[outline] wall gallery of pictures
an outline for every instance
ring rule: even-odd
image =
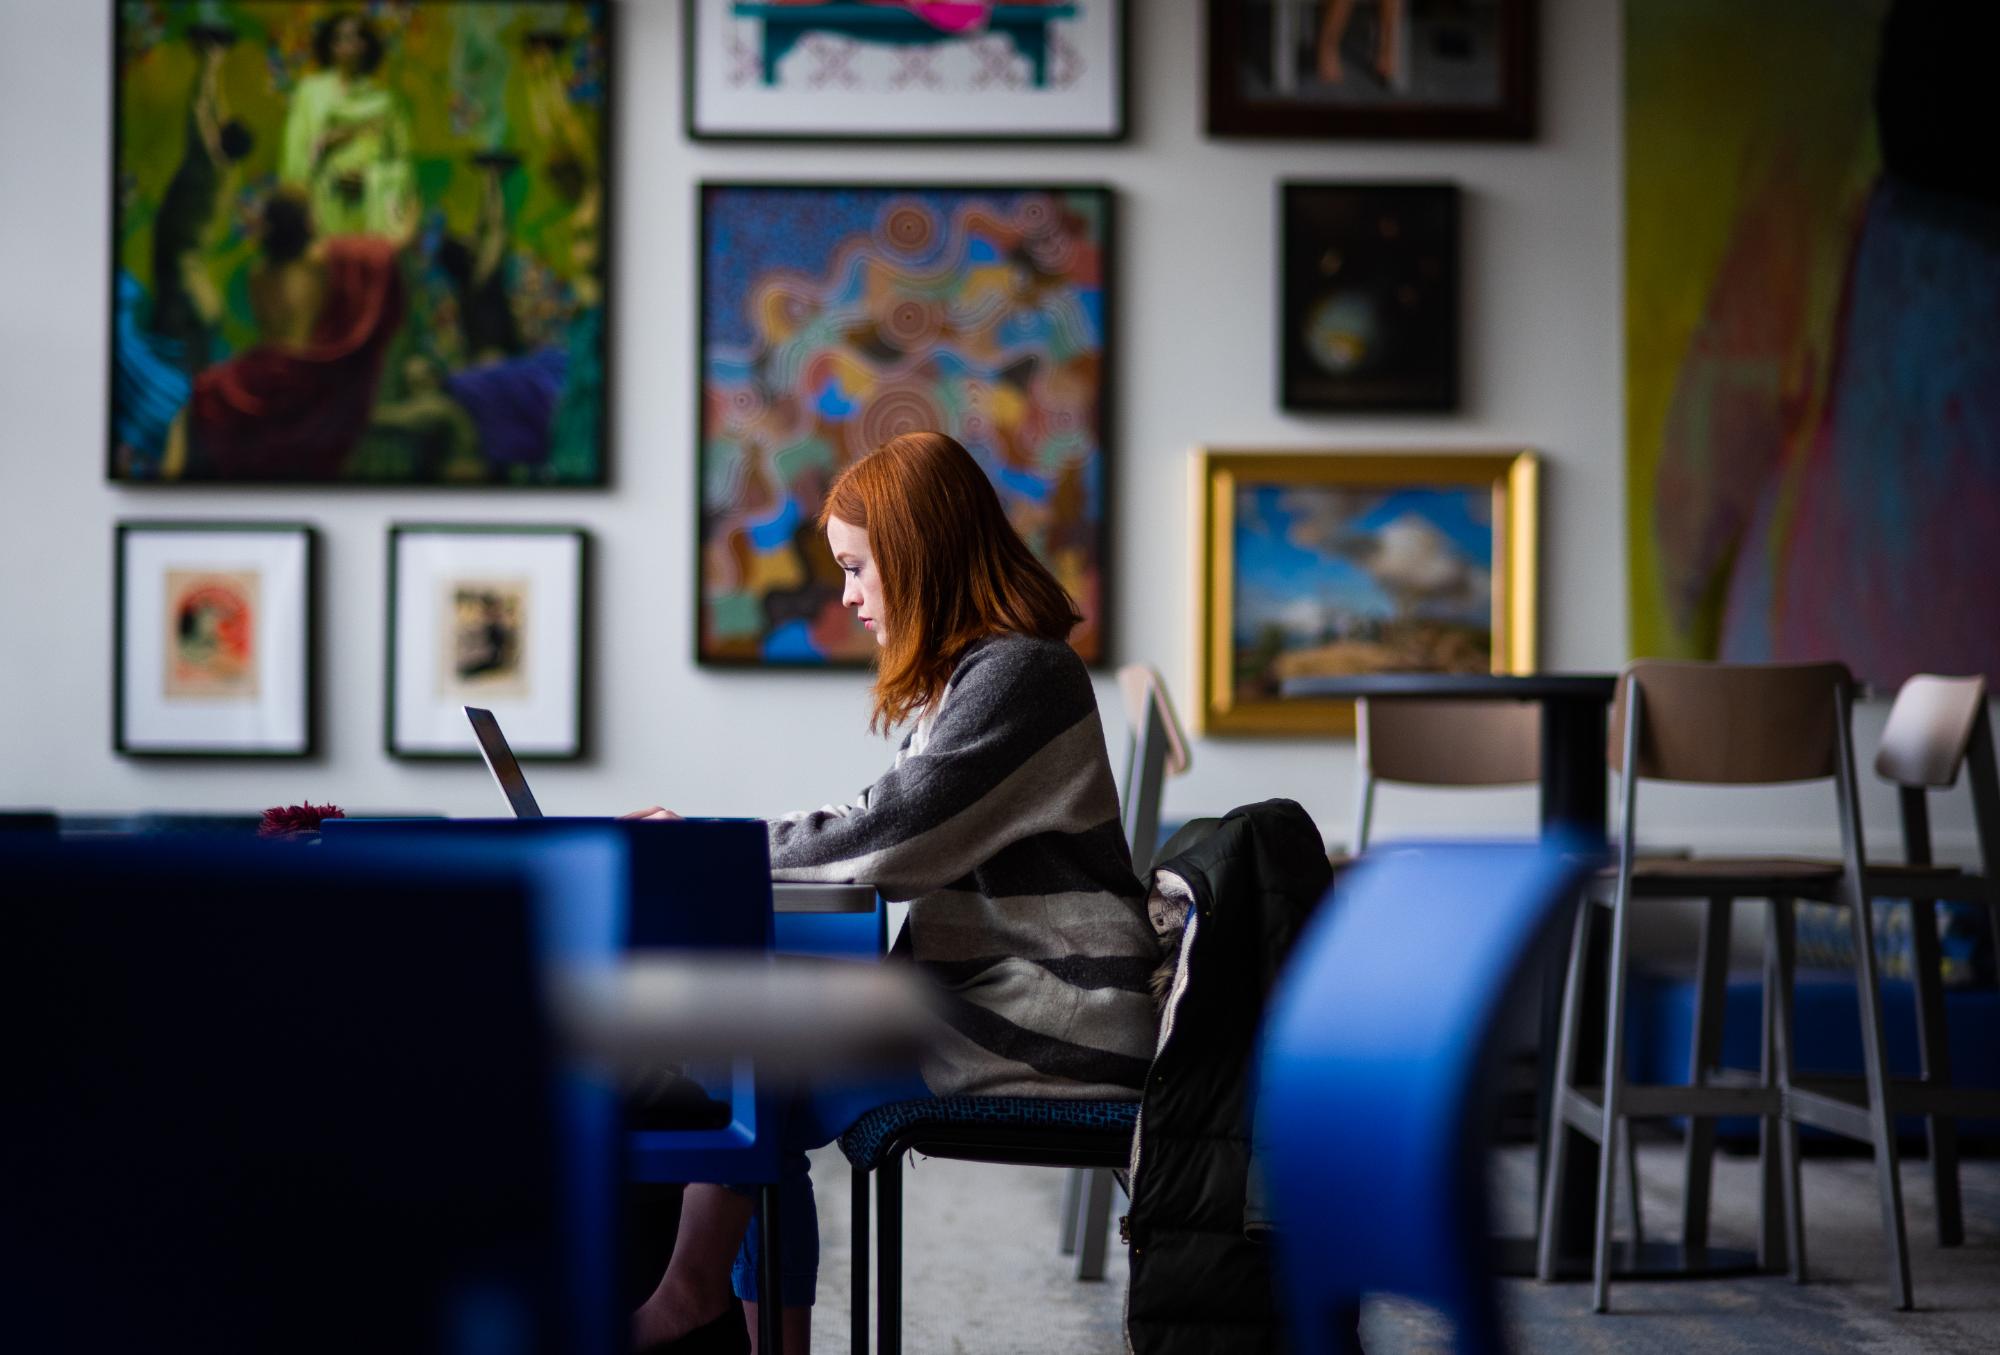
[[[267,0],[117,0],[107,478],[156,503],[181,485],[479,486],[497,493],[610,488],[608,312],[619,292],[606,247],[614,79],[629,78],[609,4],[582,0],[419,0],[393,5]],[[883,439],[920,428],[949,432],[984,466],[1017,529],[1080,603],[1075,646],[1093,666],[1111,663],[1110,506],[1120,159],[1132,100],[1132,0],[682,2],[684,134],[695,140],[795,142],[964,142],[962,182],[841,182],[835,168],[794,182],[704,182],[697,193],[699,384],[695,406],[695,663],[754,669],[853,669],[868,657],[839,607],[839,579],[811,527],[831,477]],[[1204,589],[1197,635],[1230,685],[1196,703],[1210,732],[1330,733],[1341,722],[1262,697],[1263,663],[1513,670],[1532,664],[1532,634],[1506,621],[1535,580],[1495,561],[1533,560],[1532,456],[1382,456],[1331,448],[1253,457],[1255,474],[1190,546],[1233,580],[1219,597]],[[119,523],[115,748],[123,755],[305,757],[316,752],[317,530],[309,523],[159,521]],[[383,749],[397,759],[475,757],[462,705],[496,709],[524,757],[585,757],[590,539],[571,524],[409,522],[385,512]],[[1528,138],[1534,134],[1533,0],[1208,0],[1206,130],[1212,138]],[[1458,406],[1458,188],[1446,182],[1272,182],[1271,271],[1283,299],[1270,353],[1274,405],[1317,416]],[[981,143],[1091,142],[1094,180],[981,181]],[[1451,566],[1452,588],[1412,589],[1410,574]]]

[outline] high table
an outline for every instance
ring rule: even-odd
[[[1540,820],[1544,833],[1560,831],[1600,850],[1607,844],[1607,713],[1616,691],[1616,675],[1605,673],[1504,675],[1482,674],[1384,673],[1358,676],[1294,678],[1282,684],[1285,697],[1533,701],[1541,707]],[[1589,1278],[1600,1146],[1580,1135],[1571,1144],[1557,1194],[1558,1275],[1563,1278]],[[1536,1219],[1539,1227],[1548,1145],[1547,1134],[1556,1075],[1552,1054],[1558,1043],[1562,979],[1562,928],[1557,928],[1544,955],[1536,1097],[1537,1121]],[[1708,1276],[1756,1270],[1752,1253],[1712,1247],[1689,1250],[1676,1244],[1648,1243],[1636,1250],[1626,1243],[1613,1249],[1614,1273],[1620,1277]],[[1608,941],[1592,908],[1580,1042],[1582,1067],[1601,1062],[1605,1037],[1603,979]],[[1535,1274],[1535,1238],[1497,1238],[1496,1266],[1503,1275]]]

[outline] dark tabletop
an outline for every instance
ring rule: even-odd
[[[1285,697],[1360,697],[1475,698],[1531,700],[1566,699],[1611,701],[1616,690],[1616,674],[1607,673],[1478,674],[1416,673],[1378,673],[1365,675],[1286,679],[1280,690]]]

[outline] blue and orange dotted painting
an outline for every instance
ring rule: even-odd
[[[1109,198],[1107,190],[709,185],[703,190],[699,659],[708,662],[815,666],[865,663],[876,646],[840,604],[842,577],[814,524],[827,486],[842,467],[893,436],[919,430],[943,431],[963,443],[988,473],[1016,529],[1073,596],[1084,619],[1070,640],[1087,662],[1101,654],[1105,587],[1103,410],[1107,344],[1105,323]]]

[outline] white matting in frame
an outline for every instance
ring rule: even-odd
[[[528,526],[497,527],[426,524],[392,526],[389,541],[389,612],[386,749],[393,756],[412,758],[477,758],[478,751],[463,707],[478,706],[492,710],[520,758],[560,759],[580,757],[586,536],[579,528]]]
[[[117,525],[117,611],[114,748],[127,755],[254,757],[303,757],[312,753],[311,664],[314,543],[312,528],[297,524],[125,522]]]
[[[1126,135],[1126,0],[1050,0],[958,5],[931,16],[912,7],[855,3],[851,0],[774,4],[743,0],[685,0],[685,96],[689,131],[696,139],[863,140],[1116,140]]]

